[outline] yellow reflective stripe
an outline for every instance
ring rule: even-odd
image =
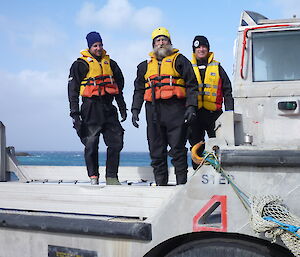
[[[201,83],[202,84],[198,84],[198,87],[201,88],[205,87],[206,88],[213,88],[217,89],[219,87],[217,85],[213,85]]]
[[[215,66],[220,64],[217,62],[212,62],[206,65],[209,66]]]
[[[205,84],[205,87],[208,88],[213,88],[217,89],[219,87],[216,85]]]
[[[210,95],[210,93],[205,91],[202,91],[197,93],[200,95]]]
[[[200,95],[205,95],[210,96],[208,95],[217,96],[217,94],[215,93],[211,93],[206,91],[202,91],[197,93]]]

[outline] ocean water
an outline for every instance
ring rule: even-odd
[[[17,156],[17,159],[20,165],[55,166],[85,166],[84,156],[83,151],[25,151],[31,156]],[[148,152],[121,152],[120,161],[120,166],[140,166],[138,167],[150,166],[151,160]],[[106,154],[105,152],[99,152],[99,166],[105,166]],[[172,159],[168,158],[169,167],[171,167],[171,160]],[[189,166],[191,165],[190,156],[189,159]]]
[[[31,156],[17,156],[17,159],[20,165],[28,165],[61,166],[85,166],[84,156],[83,151],[25,151]],[[151,163],[150,157],[148,152],[121,152],[120,161],[120,166],[150,166],[150,161]],[[105,166],[106,154],[105,152],[99,152],[99,166]]]

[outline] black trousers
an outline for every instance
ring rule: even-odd
[[[153,169],[156,185],[167,185],[168,181],[168,169],[167,156],[169,155],[172,159],[171,161],[175,169],[176,179],[177,184],[185,184],[187,180],[187,171],[188,167],[187,162],[187,150],[185,146],[186,142],[186,127],[184,124],[185,102],[186,101],[172,98],[173,99],[161,100],[157,101],[154,108],[150,102],[146,102],[147,135],[149,149],[152,162],[151,163]],[[170,149],[168,153],[168,145]]]
[[[192,147],[201,141],[205,142],[205,132],[207,132],[208,138],[212,138],[216,137],[215,128],[215,122],[222,113],[222,110],[216,111],[209,111],[203,108],[199,108],[201,109],[198,109],[196,117],[191,124],[189,130],[188,136],[189,142],[191,146]],[[196,169],[198,165],[192,162],[193,168]]]
[[[100,134],[102,134],[105,143],[107,147],[106,156],[106,177],[118,178],[117,177],[120,158],[120,153],[123,147],[123,140],[124,130],[119,122],[116,107],[112,105],[108,106],[103,104],[99,101],[85,101],[81,109],[83,120],[83,136],[81,140],[85,147],[84,151],[84,155],[88,173],[88,176],[99,176],[99,162],[98,155]]]

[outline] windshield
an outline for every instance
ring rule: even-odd
[[[275,32],[257,32],[252,34],[253,40],[252,46],[253,48],[253,81],[277,81],[300,80],[300,31],[279,31]]]

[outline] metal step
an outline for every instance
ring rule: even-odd
[[[172,186],[159,187],[145,186],[99,186],[72,184],[41,184],[13,182],[0,182],[0,204],[1,208],[38,211],[59,212],[67,213],[86,214],[130,217],[147,218],[155,214],[159,207],[176,191],[178,187]]]

